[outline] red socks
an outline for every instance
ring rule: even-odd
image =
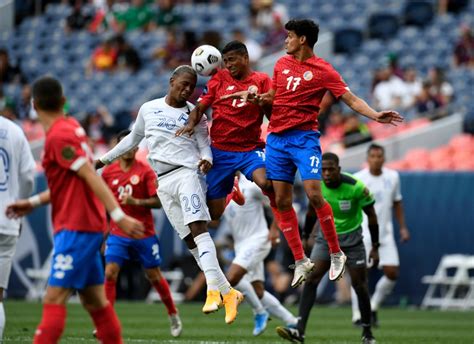
[[[112,306],[114,305],[116,298],[116,280],[108,280],[106,279],[104,284],[106,297]]]
[[[90,313],[97,331],[97,337],[102,344],[121,344],[123,343],[121,335],[121,326],[117,316],[110,302],[107,306],[101,309],[91,312]]]
[[[328,243],[330,253],[336,253],[341,251],[338,239],[334,222],[334,218],[332,209],[329,204],[330,203],[325,202],[325,204],[320,208],[315,210],[320,223],[321,227],[324,237]]]
[[[63,331],[65,326],[66,312],[66,308],[64,305],[48,304],[43,304],[43,311],[41,323],[38,325],[33,341],[34,344],[53,344],[58,342],[61,335]]]
[[[296,214],[293,208],[287,211],[278,213],[275,208],[271,208],[279,215],[275,215],[276,217],[277,223],[284,235],[296,261],[300,260],[304,258],[304,252],[299,232],[298,222]]]
[[[160,296],[160,297],[162,301],[165,305],[167,309],[169,315],[176,314],[177,314],[177,310],[174,303],[167,280],[164,278],[162,278],[158,281],[153,282],[153,285],[156,290]]]

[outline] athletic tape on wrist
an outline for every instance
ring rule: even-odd
[[[120,207],[118,207],[116,208],[110,212],[110,216],[111,218],[114,222],[118,222],[124,218],[125,217],[125,213],[123,211]]]
[[[41,202],[40,195],[38,194],[35,195],[28,198],[29,203],[34,207],[41,205]]]

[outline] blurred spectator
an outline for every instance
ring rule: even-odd
[[[250,6],[250,12],[254,26],[259,29],[263,29],[264,31],[268,31],[272,29],[274,25],[275,20],[279,20],[284,25],[289,19],[288,11],[285,5],[281,4],[274,4],[273,0],[252,0]]]
[[[332,111],[329,115],[328,122],[325,129],[325,137],[332,139],[330,140],[341,141],[343,140],[345,129],[345,117],[342,112],[341,106],[336,105],[331,108]]]
[[[217,48],[218,49],[220,49],[222,44],[222,38],[220,33],[216,31],[212,30],[208,30],[203,33],[203,34],[200,41],[200,44],[206,44],[211,45]]]
[[[352,113],[346,118],[344,125],[344,139],[343,137],[344,146],[347,148],[366,142],[370,142],[372,139],[370,132],[366,124],[360,122],[358,114]]]
[[[2,87],[0,87],[0,115],[4,116],[4,117],[16,122],[18,121],[17,116],[15,110],[15,104],[13,100],[4,94]]]
[[[82,125],[88,136],[90,140],[91,147],[94,149],[97,144],[106,144],[111,138],[114,134],[114,118],[105,106],[99,106],[95,112],[87,114],[83,121],[82,120]]]
[[[474,67],[474,36],[471,30],[468,26],[461,26],[461,35],[460,39],[457,43],[454,50],[453,61],[456,66],[465,65],[472,68]]]
[[[420,113],[433,113],[434,110],[438,109],[441,105],[437,98],[431,93],[432,84],[429,80],[425,80],[422,85],[422,88],[419,94],[416,98],[416,102],[415,104],[416,110]]]
[[[394,75],[402,79],[404,78],[404,73],[403,69],[399,66],[397,54],[393,53],[389,53],[386,57],[388,65],[390,66],[393,75]]]
[[[447,13],[448,12],[454,13],[458,13],[464,10],[469,3],[469,0],[438,0],[438,14],[442,15]]]
[[[428,77],[432,85],[431,89],[431,93],[443,107],[450,103],[454,92],[452,85],[445,79],[445,74],[443,69],[439,67],[435,67],[430,69]]]
[[[127,9],[121,4],[116,4],[114,0],[106,0],[104,1],[95,1],[96,12],[89,26],[89,31],[92,33],[99,33],[107,31],[119,32],[119,26],[117,21],[115,17],[115,13],[123,12]]]
[[[127,31],[139,29],[146,31],[150,30],[150,25],[154,17],[154,13],[148,4],[143,0],[132,0],[130,7],[126,11],[116,14],[116,18],[119,25],[120,31]]]
[[[248,37],[247,37],[243,31],[239,29],[234,29],[232,33],[233,35],[233,39],[241,42],[245,44],[247,48],[249,56],[250,63],[251,63],[253,67],[259,60],[262,57],[263,53],[263,49],[261,45],[256,41],[255,40]]]
[[[375,108],[384,110],[389,109],[396,109],[400,107],[402,103],[402,99],[404,92],[405,86],[403,80],[394,74],[392,68],[389,64],[385,64],[378,73],[378,77],[380,78],[380,82],[376,84],[373,94],[374,98],[374,104]]]
[[[266,34],[265,39],[263,44],[267,53],[272,53],[283,49],[283,43],[287,36],[287,31],[284,26],[286,22],[281,16],[276,15],[272,17],[273,19],[272,23],[269,27]]]
[[[417,77],[417,73],[416,69],[412,67],[407,67],[404,72],[404,82],[405,90],[402,101],[402,107],[405,109],[411,108],[415,105],[416,97],[420,94],[422,86],[421,80]]]
[[[22,83],[22,84],[26,83],[26,79],[23,75],[19,67],[12,65],[9,60],[9,55],[7,50],[3,48],[0,48],[0,84],[11,83]]]
[[[180,24],[182,20],[181,16],[176,12],[175,5],[173,0],[155,0],[158,5],[158,11],[155,20],[156,25],[159,27],[169,28],[170,27],[174,27]]]
[[[86,7],[83,6],[83,0],[75,0],[72,13],[66,18],[65,28],[66,32],[69,32],[77,30],[83,30],[89,23],[92,19],[92,14],[88,12]]]
[[[126,70],[134,73],[140,70],[142,63],[140,57],[138,53],[125,39],[123,35],[119,35],[115,38],[115,42],[117,51],[117,68],[120,70]]]
[[[180,65],[184,63],[188,64],[192,51],[196,45],[194,41],[195,39],[194,33],[190,32],[185,32],[180,40],[178,37],[178,34],[173,30],[169,30],[167,33],[167,37],[166,42],[164,47],[160,47],[155,50],[152,55],[154,58],[163,60],[164,66],[167,69],[173,69]]]
[[[31,89],[30,85],[26,84],[22,87],[22,89],[20,99],[19,99],[17,104],[16,105],[16,113],[17,115],[19,120],[24,120],[29,118],[32,107],[31,106]]]
[[[114,40],[111,38],[107,38],[95,49],[87,67],[86,72],[88,76],[92,75],[93,71],[112,71],[116,67],[118,51],[114,45]]]

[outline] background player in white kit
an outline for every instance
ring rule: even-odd
[[[241,174],[239,180],[239,187],[246,200],[245,204],[240,206],[233,202],[228,205],[224,213],[224,218],[234,242],[235,258],[232,262],[227,273],[227,277],[232,286],[243,292],[254,311],[254,325],[253,335],[258,336],[265,330],[269,315],[279,318],[288,326],[295,326],[298,319],[292,314],[270,293],[264,289],[264,261],[271,249],[271,244],[268,227],[264,214],[264,203],[267,198],[262,193],[261,189],[254,183],[248,180]],[[271,237],[279,241],[279,232],[277,227]]]
[[[387,295],[391,294],[399,275],[399,257],[393,231],[392,214],[393,208],[400,228],[400,238],[401,242],[407,242],[410,238],[410,234],[406,225],[402,204],[402,197],[400,189],[400,178],[397,171],[383,167],[385,160],[385,152],[382,146],[373,144],[368,147],[367,156],[368,167],[358,172],[354,175],[363,182],[374,196],[376,201],[375,208],[379,224],[379,243],[380,241],[379,254],[380,259],[379,265],[383,270],[384,274],[377,283],[375,291],[371,299],[372,321],[375,326],[378,326],[377,311]],[[360,314],[357,301],[354,290],[352,288],[352,296],[353,324],[360,324]],[[367,253],[372,249],[366,216],[364,216],[363,229],[364,242]]]
[[[218,264],[215,246],[207,230],[207,223],[211,219],[206,203],[206,186],[205,175],[212,166],[212,157],[206,117],[203,116],[195,131],[195,135],[191,137],[175,135],[176,129],[186,124],[193,105],[187,101],[193,92],[197,81],[197,75],[190,65],[176,67],[172,74],[168,94],[164,97],[150,101],[142,105],[131,133],[121,140],[112,150],[107,153],[96,163],[96,167],[108,164],[135,147],[145,138],[149,152],[148,159],[158,178],[159,187],[158,192],[164,211],[180,238],[186,242],[205,275],[208,288],[208,297],[202,311],[206,314],[217,311],[223,302],[226,312],[225,322],[229,324],[233,322],[237,314],[237,308],[244,297],[240,292],[232,288]]]
[[[0,211],[0,342],[2,342],[3,332],[5,325],[5,316],[3,304],[3,290],[7,288],[12,265],[12,259],[15,253],[17,241],[20,233],[21,219],[8,219],[5,213],[6,209],[6,205],[10,204],[19,199],[27,198],[33,190],[34,185],[35,167],[35,163],[27,140],[21,128],[11,121],[0,115],[0,204],[2,205]]]

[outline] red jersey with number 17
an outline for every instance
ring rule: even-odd
[[[321,58],[314,56],[302,62],[299,61],[291,55],[286,55],[278,60],[274,67],[274,71],[272,88],[276,91],[273,103],[272,113],[268,129],[269,132],[280,133],[285,131],[294,129],[303,130],[318,130],[318,124],[317,118],[320,108],[321,102],[326,91],[330,91],[337,99],[349,90],[349,89],[337,71],[327,62]]]
[[[102,177],[113,193],[116,199],[120,202],[124,194],[128,194],[137,199],[147,199],[157,195],[157,178],[155,173],[150,166],[143,162],[136,160],[127,172],[121,169],[119,160],[105,167],[102,174]],[[149,237],[155,235],[155,229],[151,209],[143,206],[125,205],[121,205],[124,212],[128,215],[138,220],[144,224],[145,228],[144,236]],[[110,220],[110,230],[112,234],[124,237],[129,237],[123,230],[119,228],[113,220]]]
[[[207,82],[208,92],[202,96],[199,102],[207,106],[212,106],[212,124],[210,132],[211,141],[211,145],[220,150],[244,152],[264,147],[264,143],[260,137],[263,118],[263,113],[258,105],[247,102],[243,102],[242,99],[220,99],[222,96],[242,91],[250,90],[256,93],[266,93],[271,87],[271,79],[267,74],[253,71],[245,79],[241,80],[234,79],[227,69],[221,69]]]
[[[84,180],[77,175],[77,171],[88,161],[92,162],[92,155],[89,148],[85,131],[74,118],[62,117],[54,122],[46,134],[44,157],[42,164],[44,168],[51,195],[52,219],[55,234],[63,229],[85,232],[103,232],[106,228],[106,215],[105,208]]]

